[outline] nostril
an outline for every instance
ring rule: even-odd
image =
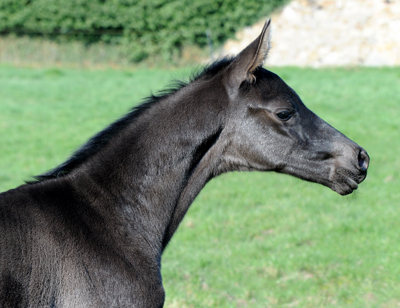
[[[365,150],[361,149],[358,155],[358,165],[361,170],[365,172],[366,171],[367,171],[369,164],[369,157]]]

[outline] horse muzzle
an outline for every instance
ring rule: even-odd
[[[358,185],[366,178],[369,165],[370,159],[366,151],[361,148],[357,148],[359,149],[352,151],[352,157],[345,155],[348,159],[346,162],[340,161],[338,165],[336,165],[333,171],[331,181],[331,189],[335,191],[341,195],[346,195],[351,193],[358,188]]]

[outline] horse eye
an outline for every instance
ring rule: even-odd
[[[281,111],[276,114],[279,119],[283,121],[289,120],[292,116],[294,114],[290,111],[288,110],[285,110]]]

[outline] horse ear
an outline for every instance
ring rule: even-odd
[[[268,19],[265,24],[260,35],[250,44],[235,57],[231,65],[229,72],[229,85],[238,88],[242,82],[246,80],[251,83],[255,81],[255,77],[253,73],[258,67],[262,66],[267,56],[268,52],[270,48],[270,27],[271,19]]]

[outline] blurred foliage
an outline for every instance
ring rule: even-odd
[[[187,45],[197,45],[203,48],[207,43],[207,30],[214,44],[218,46],[242,27],[252,24],[264,16],[268,16],[272,10],[284,4],[287,0],[270,0],[266,1],[248,0],[139,0],[71,0],[67,1],[47,0],[0,0],[0,33],[5,34],[13,33],[20,35],[42,36],[60,41],[71,40],[78,40],[88,44],[98,42],[122,45],[129,58],[136,62],[140,61],[150,56],[158,55],[166,59],[171,59],[179,57],[183,47]]]

